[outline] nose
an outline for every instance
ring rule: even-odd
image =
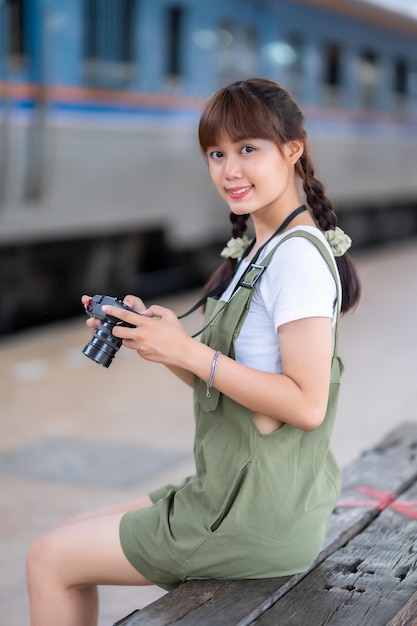
[[[230,154],[225,158],[224,165],[224,175],[226,179],[231,180],[236,178],[240,178],[242,174],[241,170],[241,166],[238,155]]]

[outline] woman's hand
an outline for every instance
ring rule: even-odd
[[[106,307],[105,312],[133,325],[133,329],[119,325],[113,328],[113,335],[122,338],[124,347],[136,350],[141,357],[148,360],[165,364],[174,374],[189,386],[194,386],[194,377],[185,364],[184,356],[190,352],[185,346],[188,341],[194,346],[197,344],[184,330],[176,315],[169,309],[155,305],[148,309],[140,298],[128,294],[123,301],[127,306],[134,309],[137,313],[110,306]],[[101,323],[98,319],[91,317],[86,322],[87,326],[94,332]],[[83,305],[87,306],[92,297],[84,294],[81,299]]]
[[[125,304],[139,313],[140,313],[146,309],[146,307],[142,300],[136,296],[132,295],[126,295],[123,301]],[[89,317],[86,322],[86,325],[94,331],[100,325],[101,321],[93,317]],[[80,298],[85,308],[89,303],[92,297],[88,295],[84,295]]]
[[[128,348],[136,350],[141,357],[150,361],[162,363],[169,366],[184,367],[187,350],[187,346],[195,341],[186,333],[174,312],[162,306],[154,305],[147,309],[141,300],[132,296],[127,296],[123,301],[137,312],[129,311],[108,305],[101,307],[106,314],[119,319],[123,322],[133,325],[133,328],[117,324],[113,329],[113,335],[123,340],[123,345]]]

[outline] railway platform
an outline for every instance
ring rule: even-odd
[[[25,583],[25,556],[33,539],[52,525],[78,512],[134,497],[168,481],[176,481],[193,471],[191,450],[193,434],[192,393],[160,366],[141,361],[134,352],[122,348],[107,371],[82,355],[82,349],[91,336],[81,310],[79,318],[3,338],[0,343],[0,602],[2,621],[9,626],[24,626],[29,623]],[[417,239],[354,255],[363,283],[362,300],[356,312],[341,319],[340,353],[345,365],[338,415],[333,440],[333,449],[340,465],[344,466],[403,421],[417,421],[416,353],[417,349],[417,283],[415,275],[417,264]],[[110,626],[123,615],[147,604],[165,593],[155,587],[142,589],[102,587],[100,626]],[[180,314],[196,301],[197,293],[189,293],[158,300]],[[200,326],[201,317],[197,312],[184,322],[191,333]]]

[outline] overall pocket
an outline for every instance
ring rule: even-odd
[[[250,460],[240,471],[237,476],[224,502],[219,514],[212,523],[209,528],[212,533],[216,531],[224,521],[230,512],[233,505],[238,495],[241,490],[246,478],[250,464]]]

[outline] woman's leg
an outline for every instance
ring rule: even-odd
[[[140,509],[145,508],[152,505],[152,502],[148,495],[143,497],[130,500],[107,506],[97,509],[78,514],[58,524],[58,527],[72,523],[82,521],[93,519]]]
[[[97,585],[145,585],[152,584],[129,563],[122,550],[119,538],[119,525],[124,512],[70,523],[54,528],[36,541],[29,552],[27,564],[27,576],[30,605],[31,626],[55,626],[61,624],[68,626],[96,626],[98,617],[98,602]]]

